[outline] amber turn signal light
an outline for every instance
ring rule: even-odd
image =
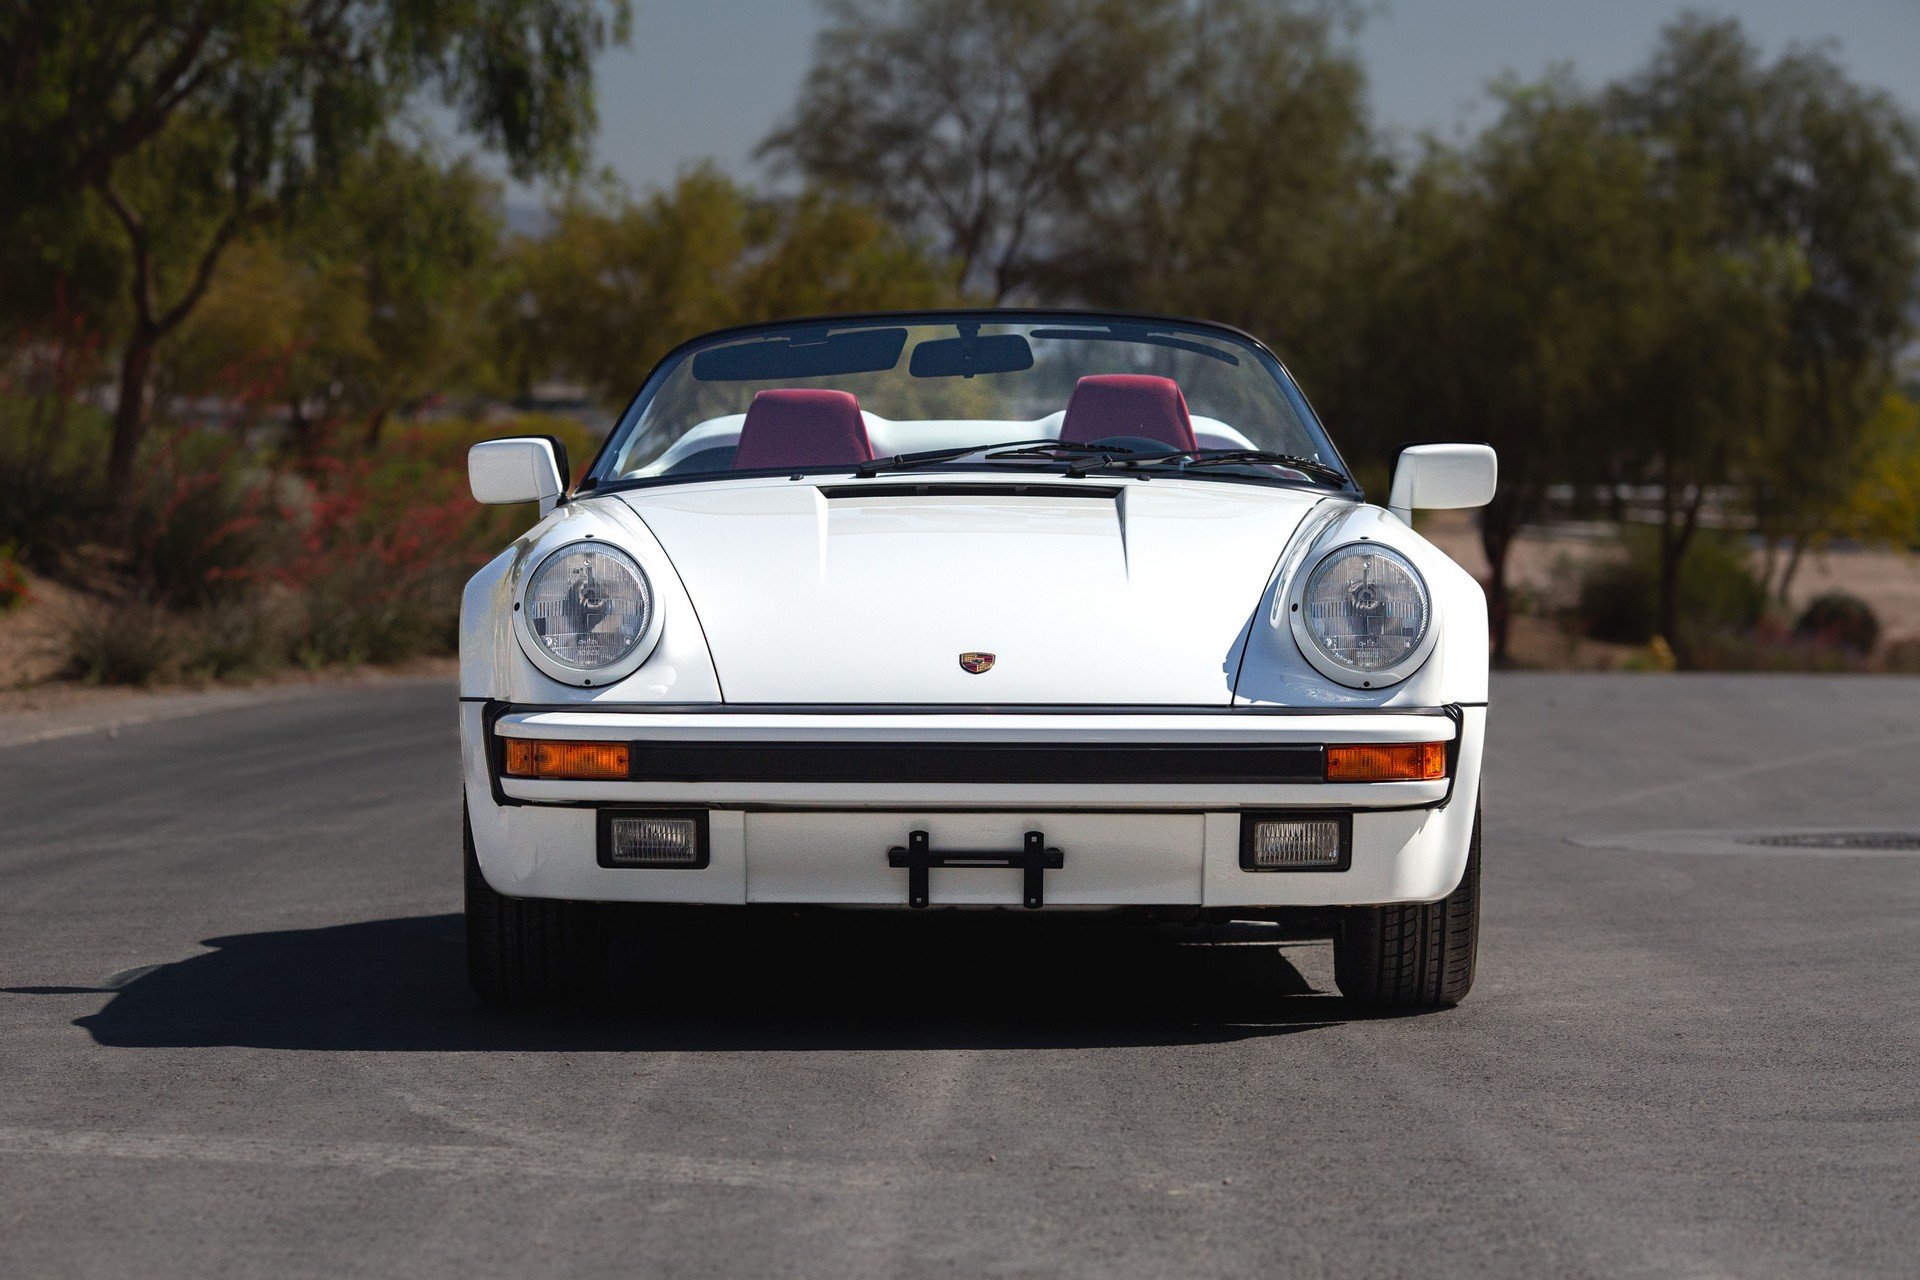
[[[518,738],[505,740],[505,771],[508,777],[573,780],[625,780],[629,772],[629,747],[621,743],[577,742]]]
[[[1326,750],[1326,780],[1331,782],[1428,781],[1446,777],[1446,744],[1442,742],[1404,744],[1329,746]]]

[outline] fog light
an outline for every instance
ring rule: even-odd
[[[623,743],[574,742],[539,739],[505,739],[505,773],[509,777],[570,780],[626,780],[629,772],[629,747]]]
[[[1243,818],[1241,864],[1244,870],[1342,870],[1348,865],[1351,823],[1347,815],[1336,815],[1310,818],[1290,817],[1264,817],[1249,815]]]
[[[602,811],[600,817],[600,863],[610,867],[653,867],[694,868],[707,866],[705,814]]]
[[[1331,746],[1326,749],[1326,780],[1330,782],[1413,781],[1439,780],[1446,776],[1446,744],[1442,742],[1425,743]]]

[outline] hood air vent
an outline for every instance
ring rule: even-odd
[[[903,497],[1026,497],[1056,499],[1113,500],[1123,491],[1118,487],[1108,486],[1014,482],[928,482],[908,483],[889,482],[883,483],[821,486],[819,491],[827,500]]]

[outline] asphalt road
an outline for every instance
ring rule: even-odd
[[[465,987],[457,910],[458,801],[450,688],[431,682],[353,689],[0,748],[0,1275],[784,1275],[1915,1276],[1920,1264],[1920,855],[1738,845],[1726,832],[1850,827],[1920,831],[1920,682],[1887,678],[1514,676],[1495,684],[1485,831],[1485,926],[1478,988],[1458,1011],[1398,1020],[1359,1020],[1333,994],[1326,946],[1273,943],[1257,929],[1201,934],[872,920],[762,932],[719,921],[622,954],[631,978],[614,1008],[516,1016],[478,1008]]]

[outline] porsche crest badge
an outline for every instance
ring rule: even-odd
[[[958,661],[963,670],[971,674],[983,674],[995,666],[996,654],[985,652],[970,651],[959,654]]]

